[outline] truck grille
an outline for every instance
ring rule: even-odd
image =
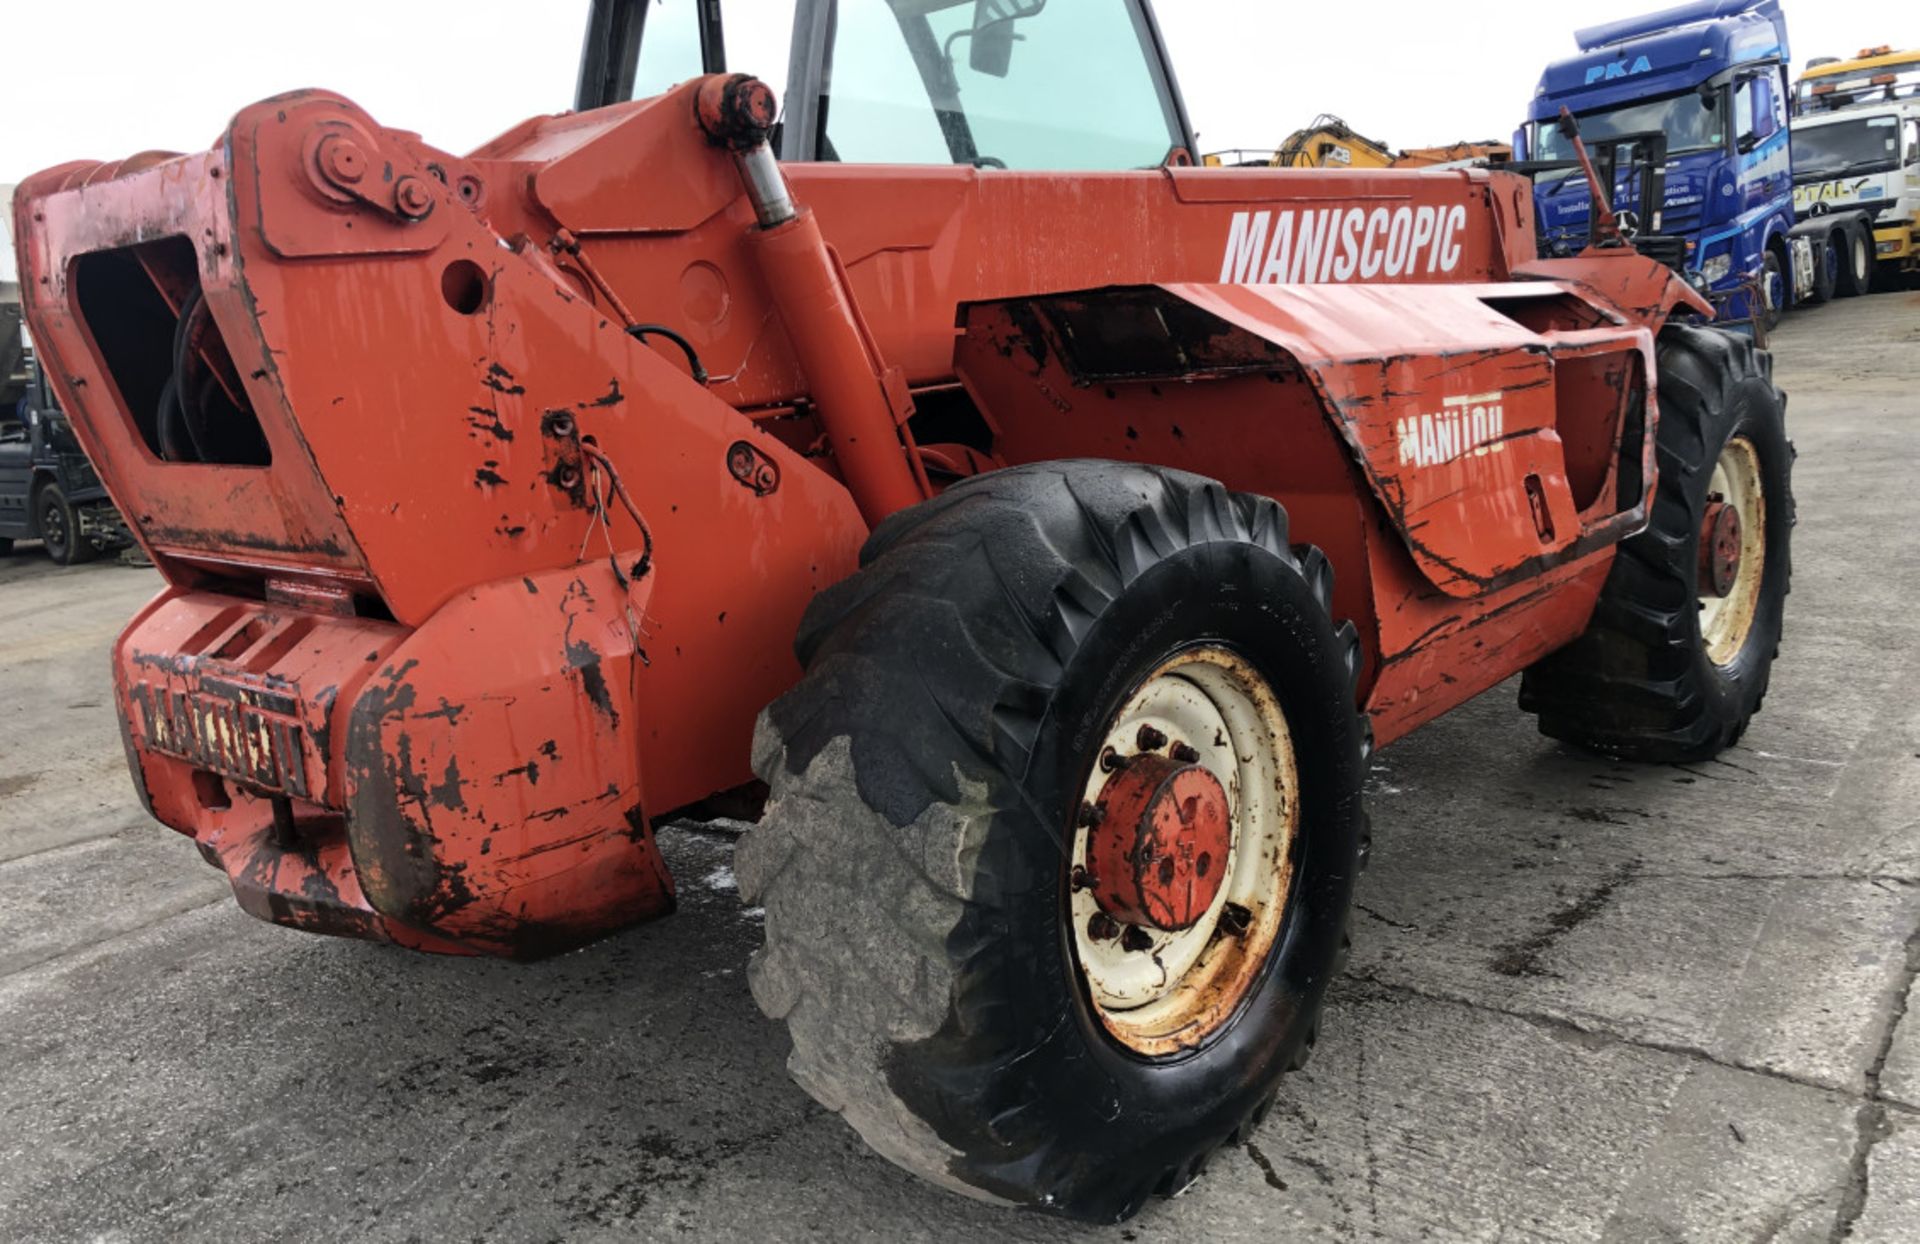
[[[1662,234],[1647,234],[1634,239],[1634,246],[1636,250],[1676,271],[1684,271],[1687,255],[1686,238]]]
[[[1699,204],[1695,203],[1676,207],[1666,207],[1662,209],[1661,229],[1663,233],[1685,234],[1697,231],[1701,220],[1701,210]]]

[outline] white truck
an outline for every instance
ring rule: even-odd
[[[1796,223],[1794,234],[1828,238],[1826,271],[1814,274],[1827,293],[1851,292],[1845,287],[1870,277],[1875,285],[1889,285],[1920,269],[1920,55],[1871,48],[1856,60],[1816,62],[1803,75],[1790,128]]]

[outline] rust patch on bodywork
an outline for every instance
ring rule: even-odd
[[[1514,285],[1450,285],[1383,289],[1349,286],[1176,286],[1119,288],[976,306],[966,313],[968,357],[995,357],[1020,372],[1048,403],[1066,412],[1062,389],[1116,388],[1157,398],[1163,383],[1190,384],[1258,374],[1277,384],[1307,384],[1405,546],[1433,585],[1450,596],[1477,597],[1587,555],[1645,526],[1653,446],[1644,424],[1629,422],[1619,402],[1559,391],[1555,365],[1603,357],[1629,360],[1644,393],[1652,367],[1652,333],[1582,301],[1576,289],[1543,283],[1517,291]],[[1610,480],[1630,470],[1636,489],[1599,509],[1576,503],[1562,435],[1574,431],[1605,443],[1597,468]]]
[[[646,590],[617,582],[609,564],[604,562],[516,577],[478,590],[449,607],[391,658],[352,708],[346,743],[348,840],[371,907],[410,927],[484,951],[525,958],[551,953],[672,905],[671,883],[646,825],[631,717],[620,705],[635,658],[625,607],[629,592]],[[527,640],[513,657],[485,670],[451,657],[436,628],[503,630]],[[514,739],[542,740],[522,752]]]

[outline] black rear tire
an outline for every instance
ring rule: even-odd
[[[1873,240],[1869,231],[1856,227],[1848,227],[1841,231],[1844,249],[1835,289],[1836,296],[1850,297],[1867,294],[1873,285],[1875,261]]]
[[[1331,569],[1317,549],[1289,547],[1281,507],[1184,473],[1109,462],[1070,461],[1010,469],[973,479],[880,525],[862,553],[863,570],[813,602],[796,643],[807,675],[760,718],[754,766],[771,791],[766,813],[736,855],[742,896],[766,907],[766,942],[749,969],[755,1000],[791,1028],[793,1077],[894,1163],[959,1192],[1093,1222],[1126,1219],[1150,1197],[1184,1189],[1218,1146],[1244,1137],[1313,1042],[1324,993],[1343,956],[1350,895],[1367,837],[1360,797],[1368,735],[1353,698],[1359,651],[1353,628],[1330,621]],[[1299,832],[1280,931],[1237,1009],[1194,1048],[1152,1058],[1121,1045],[1102,1025],[1076,963],[1066,911],[1073,818],[1108,715],[1165,656],[1199,643],[1229,647],[1261,672],[1289,719],[1299,777]]]
[[[36,494],[35,509],[38,530],[48,556],[57,564],[65,566],[79,564],[92,560],[96,552],[92,545],[81,533],[78,513],[57,485],[49,482],[43,485]]]
[[[1814,268],[1814,283],[1809,298],[1809,302],[1822,303],[1829,301],[1835,296],[1841,276],[1840,270],[1845,252],[1846,230],[1837,230],[1821,241],[1820,257]]]
[[[1538,714],[1541,733],[1609,755],[1645,761],[1684,762],[1709,758],[1737,741],[1762,703],[1780,640],[1790,577],[1790,533],[1795,520],[1790,478],[1793,452],[1785,430],[1785,396],[1770,382],[1771,359],[1744,337],[1709,328],[1669,324],[1658,337],[1658,479],[1648,528],[1621,544],[1586,633],[1525,671],[1520,692],[1521,709]],[[1700,530],[1715,465],[1736,437],[1754,450],[1765,506],[1764,549],[1752,616],[1736,652],[1716,664],[1702,631],[1700,592]]]

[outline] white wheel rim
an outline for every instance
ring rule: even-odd
[[[1071,889],[1068,904],[1077,966],[1101,1021],[1113,1036],[1141,1054],[1164,1054],[1195,1046],[1233,1014],[1258,976],[1280,927],[1293,875],[1293,848],[1299,819],[1298,774],[1285,716],[1268,683],[1245,660],[1221,646],[1201,646],[1182,652],[1153,671],[1113,716],[1096,756],[1108,748],[1128,757],[1137,753],[1141,726],[1152,726],[1173,744],[1185,742],[1224,788],[1231,811],[1230,861],[1221,888],[1198,921],[1179,932],[1135,925],[1149,939],[1146,949],[1127,950],[1119,937],[1098,939],[1088,931],[1101,911],[1090,888]],[[1072,861],[1077,875],[1085,875],[1090,829],[1075,830]],[[1081,796],[1088,805],[1097,802],[1108,775],[1094,763]],[[1223,915],[1230,903],[1245,912],[1244,929]]]
[[[1709,485],[1709,496],[1718,496],[1737,511],[1740,524],[1740,560],[1734,581],[1725,596],[1699,595],[1700,632],[1710,660],[1717,666],[1728,666],[1745,646],[1757,610],[1764,567],[1766,510],[1757,452],[1745,437],[1735,437],[1726,444],[1717,460]]]

